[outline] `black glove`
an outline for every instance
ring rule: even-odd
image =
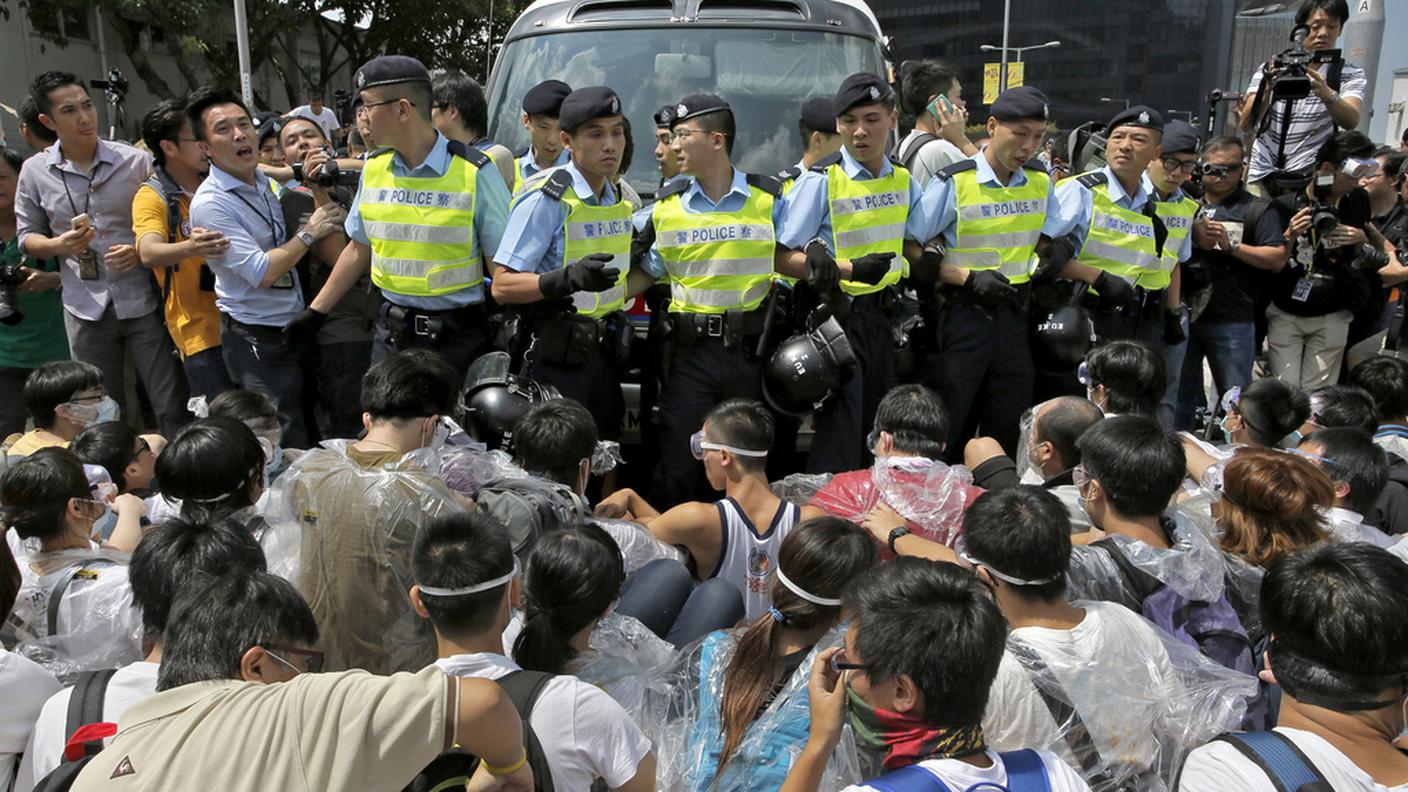
[[[939,281],[942,263],[946,256],[946,252],[941,247],[938,251],[926,248],[922,253],[918,262],[911,267],[909,279],[914,284],[929,286]]]
[[[642,230],[633,234],[630,261],[632,267],[639,267],[641,263],[647,256],[656,239],[656,233],[653,221],[647,223]]]
[[[840,280],[840,270],[834,258],[823,243],[818,240],[813,240],[806,248],[806,281],[816,292],[824,294],[833,291],[838,287]]]
[[[1133,287],[1123,280],[1106,272],[1102,272],[1093,284],[1093,288],[1098,292],[1099,300],[1099,307],[1102,312],[1112,312],[1118,309],[1132,309],[1136,301],[1136,297]]]
[[[873,253],[852,260],[852,274],[850,280],[869,285],[878,284],[890,270],[890,263],[895,257],[895,253]]]
[[[589,255],[560,269],[540,275],[538,283],[540,292],[545,300],[555,300],[568,298],[572,293],[580,291],[599,292],[609,289],[616,283],[620,272],[617,267],[605,267],[613,257],[609,254],[599,253]]]
[[[1175,346],[1186,341],[1186,334],[1182,327],[1182,310],[1171,310],[1164,313],[1164,323],[1163,342],[1169,346]]]
[[[1074,243],[1067,237],[1052,239],[1039,258],[1038,264],[1030,279],[1036,283],[1042,284],[1055,281],[1064,267],[1075,255]]]
[[[289,345],[295,348],[305,348],[310,347],[315,343],[318,333],[328,318],[327,314],[315,310],[311,308],[307,308],[291,321],[283,330],[284,336]]]
[[[983,270],[979,271],[971,271],[963,286],[963,291],[967,293],[980,304],[989,307],[993,307],[1014,302],[1019,292],[1015,286],[1011,285],[1007,277],[995,270]]]

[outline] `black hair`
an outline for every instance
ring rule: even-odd
[[[1349,375],[1349,382],[1369,393],[1380,411],[1382,421],[1401,420],[1408,416],[1408,362],[1393,356],[1379,355],[1370,358],[1352,369]]]
[[[744,450],[768,451],[772,448],[775,436],[775,421],[772,413],[759,401],[739,398],[725,400],[713,408],[705,415],[704,422],[708,424],[710,440],[716,443],[733,446]],[[734,459],[743,471],[759,472],[766,467],[766,458],[735,455]]]
[[[210,521],[248,506],[252,503],[249,492],[251,483],[262,478],[266,463],[263,448],[251,429],[242,422],[226,417],[210,417],[194,421],[181,429],[157,457],[156,472],[162,494],[168,498],[182,500],[181,517],[194,522]]]
[[[1245,145],[1242,140],[1234,136],[1222,135],[1212,137],[1203,144],[1201,153],[1205,156],[1212,153],[1232,148],[1236,148],[1241,154],[1245,155]]]
[[[431,116],[431,109],[434,101],[431,83],[427,82],[412,81],[378,86],[373,86],[378,90],[384,92],[384,100],[394,100],[405,99],[412,104],[413,112],[424,120],[429,121]]]
[[[1085,431],[1105,417],[1100,408],[1085,398],[1073,396],[1063,396],[1052,400],[1035,422],[1034,433],[1041,442],[1049,442],[1061,460],[1063,467],[1069,469],[1080,464],[1081,458],[1078,441]]]
[[[1338,166],[1350,157],[1368,158],[1374,153],[1375,145],[1365,134],[1355,130],[1342,130],[1335,133],[1322,144],[1317,153],[1316,165],[1331,164]]]
[[[1277,681],[1291,696],[1312,695],[1329,703],[1376,701],[1385,690],[1402,686],[1408,670],[1408,623],[1402,616],[1408,609],[1408,565],[1387,551],[1368,543],[1328,543],[1277,558],[1268,568],[1259,590],[1262,621],[1271,640],[1266,652]]]
[[[1347,23],[1350,14],[1347,0],[1306,0],[1298,10],[1295,19],[1295,25],[1299,26],[1308,24],[1310,18],[1316,10],[1322,10],[1329,16],[1337,19],[1342,26]]]
[[[13,148],[4,146],[0,146],[0,160],[2,160],[18,175],[23,165],[25,158],[20,152]]]
[[[697,121],[701,130],[711,133],[718,132],[724,135],[726,152],[730,157],[733,151],[736,135],[736,124],[735,117],[732,111],[727,109],[721,109],[688,119]]]
[[[892,387],[878,403],[873,429],[876,433],[883,432],[891,434],[895,451],[933,459],[941,459],[950,429],[949,417],[944,402],[937,392],[925,386],[916,384],[905,384]]]
[[[327,135],[320,123],[310,118],[302,116],[294,116],[286,118],[279,119],[278,124],[274,131],[275,139],[276,144],[282,149],[283,145],[282,136],[285,130],[295,122],[299,122],[309,125],[325,143],[329,142]]]
[[[634,156],[635,147],[632,135],[632,126],[629,118],[622,115],[624,141],[618,167],[617,174],[624,174],[628,172]]]
[[[1153,415],[1162,399],[1166,389],[1166,366],[1161,356],[1148,345],[1138,341],[1121,339],[1102,344],[1091,351],[1085,360],[1092,384],[1103,386],[1106,394],[1106,413]]]
[[[36,428],[49,429],[56,421],[55,409],[73,398],[77,392],[104,386],[102,372],[94,365],[80,361],[64,360],[46,363],[33,370],[26,378],[22,393],[25,409],[33,421]]]
[[[1308,395],[1298,388],[1274,377],[1264,377],[1253,382],[1242,390],[1240,398],[1234,408],[1243,418],[1252,440],[1258,445],[1271,448],[1280,447],[1282,440],[1295,431],[1310,417],[1311,407]]]
[[[362,148],[366,148],[366,142],[360,130],[354,124],[348,133],[348,138],[347,142],[349,146],[357,146]]]
[[[185,114],[185,102],[180,99],[167,99],[158,102],[150,107],[141,120],[141,129],[142,139],[157,165],[165,166],[165,155],[160,144],[163,141],[178,141],[181,129],[187,121]]]
[[[501,577],[512,570],[514,558],[507,530],[497,519],[486,514],[471,511],[444,515],[423,525],[416,533],[411,552],[410,562],[413,579],[420,585],[451,589],[471,586]],[[451,596],[431,595],[421,591],[421,601],[437,631],[442,635],[460,637],[478,634],[492,627],[510,580],[506,585],[481,592]]]
[[[934,60],[926,60],[913,65],[905,74],[903,82],[901,100],[903,109],[912,115],[919,116],[925,112],[931,97],[946,95],[960,76],[958,68],[950,64]]]
[[[31,84],[29,95],[34,101],[37,108],[41,113],[52,116],[53,105],[49,95],[52,91],[71,85],[76,85],[83,88],[84,84],[75,74],[63,71],[51,70],[42,73],[35,78]]]
[[[91,499],[92,494],[81,463],[68,449],[52,447],[41,449],[22,459],[0,474],[0,497],[6,524],[15,530],[21,539],[35,538],[46,539],[60,536],[65,528],[65,518],[70,498]]]
[[[548,533],[534,544],[525,572],[523,596],[524,624],[513,646],[513,658],[522,668],[552,673],[562,673],[578,653],[570,645],[571,638],[605,613],[618,596],[625,579],[624,562],[619,546],[603,529],[591,522]]]
[[[188,522],[175,518],[154,526],[144,534],[131,556],[129,574],[133,602],[142,612],[144,633],[149,643],[159,640],[166,626],[172,603],[178,592],[204,575],[218,575],[233,571],[267,571],[264,552],[249,531],[232,521]]]
[[[297,589],[284,579],[264,571],[238,570],[216,577],[201,577],[176,592],[163,636],[163,653],[158,675],[157,691],[162,691],[197,682],[238,679],[243,654],[255,646],[284,646],[297,643],[312,645],[317,642],[319,632],[313,613]]]
[[[213,85],[202,85],[189,95],[186,106],[186,116],[190,123],[194,138],[204,142],[207,138],[207,130],[203,116],[206,111],[215,106],[227,104],[234,104],[253,118],[247,106],[238,94],[225,87]]]
[[[69,448],[81,462],[100,466],[105,469],[120,493],[128,490],[124,469],[134,461],[139,434],[132,428],[122,421],[106,421],[89,426],[77,434],[70,443]]]
[[[1374,442],[1371,435],[1355,428],[1324,428],[1315,432],[1303,441],[1318,445],[1324,461],[1320,467],[1332,481],[1349,485],[1350,490],[1345,499],[1344,508],[1368,516],[1388,481],[1389,465],[1387,453]]]
[[[1056,579],[1051,582],[1032,586],[1016,586],[995,578],[996,586],[1006,585],[1022,598],[1052,602],[1060,600],[1066,592],[1066,573],[1071,553],[1071,527],[1069,510],[1052,492],[1037,486],[1018,485],[1014,487],[988,491],[976,499],[964,514],[962,523],[967,552],[975,559],[1003,574],[1028,580]]]
[[[40,112],[38,103],[33,97],[27,95],[22,101],[18,110],[20,120],[31,133],[43,141],[50,144],[56,142],[57,136],[55,132],[44,125],[39,118]]]
[[[1089,479],[1099,481],[1106,498],[1124,517],[1137,518],[1161,515],[1181,484],[1186,472],[1186,454],[1178,437],[1162,428],[1154,418],[1134,415],[1121,415],[1102,420],[1094,425],[1080,438],[1078,445],[1082,455],[1082,465]]]
[[[873,684],[906,674],[923,694],[923,713],[915,713],[928,725],[943,728],[972,726],[981,722],[1005,647],[1007,624],[986,587],[972,573],[951,564],[912,557],[899,557],[860,576],[844,597],[844,606],[852,615],[854,646]]]
[[[1384,161],[1382,165],[1382,172],[1384,177],[1393,181],[1396,188],[1402,188],[1403,170],[1404,163],[1408,160],[1408,154],[1399,148],[1380,144],[1373,153],[1373,158],[1384,157]]]
[[[1357,429],[1369,435],[1375,433],[1380,421],[1379,410],[1373,398],[1367,391],[1352,385],[1329,385],[1316,390],[1309,394],[1313,412],[1311,418],[1318,426],[1324,428],[1347,427]]]
[[[482,86],[462,71],[455,69],[450,69],[438,73],[432,78],[431,89],[435,105],[442,107],[453,107],[458,111],[461,122],[474,136],[483,136],[487,129],[488,104]]]
[[[527,472],[569,486],[577,485],[581,460],[591,458],[599,441],[595,420],[587,409],[575,400],[563,398],[539,403],[530,408],[513,427],[512,446],[515,461]]]
[[[208,417],[224,417],[233,419],[246,424],[261,422],[271,427],[279,426],[277,406],[268,395],[258,391],[234,389],[221,393],[208,403]]]
[[[452,415],[456,402],[457,386],[455,370],[438,354],[429,350],[412,349],[387,356],[372,366],[363,377],[361,389],[361,405],[374,421],[421,418],[437,415]]]

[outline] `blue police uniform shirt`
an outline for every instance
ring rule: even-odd
[[[1182,240],[1177,260],[1181,263],[1187,261],[1191,254],[1192,236],[1191,231]],[[1160,202],[1156,188],[1147,172],[1142,177],[1142,187],[1152,201]],[[1168,202],[1176,202],[1185,198],[1185,193],[1178,187],[1169,195]]]
[[[1052,234],[1053,238],[1070,234],[1078,251],[1083,250],[1093,213],[1093,200],[1090,188],[1085,187],[1075,178],[1068,178],[1056,186],[1055,194],[1059,208],[1059,221],[1054,227],[1048,224],[1056,233]],[[1140,212],[1149,198],[1142,181],[1133,196],[1127,194],[1110,168],[1106,166],[1102,171],[1106,176],[1110,196],[1116,205],[1134,212]]]
[[[801,250],[813,239],[821,238],[831,251],[836,251],[831,222],[826,173],[808,170],[800,175],[783,201],[783,222],[778,234],[778,244],[787,248]],[[922,192],[911,174],[909,193],[909,210],[904,238],[922,242],[927,241],[922,235],[931,225],[924,216],[921,204]],[[885,177],[893,171],[893,164],[885,157],[880,174],[872,174],[843,147],[840,162],[843,172],[850,178],[859,181]]]
[[[530,144],[528,151],[518,159],[522,178],[526,180],[544,169],[539,167],[536,162],[534,151]],[[560,167],[570,162],[570,152],[564,148],[550,167]]]
[[[557,269],[564,265],[565,237],[564,223],[568,214],[568,206],[565,202],[552,198],[539,189],[530,189],[519,195],[514,201],[494,264],[519,272],[545,273]],[[573,192],[586,204],[596,206],[610,206],[618,200],[609,180],[604,180],[601,196],[592,193],[591,184],[571,160],[560,168],[571,175]]]
[[[956,243],[957,211],[957,191],[952,179],[933,178],[925,187],[921,201],[924,216],[933,224],[923,237],[926,242],[942,235],[947,246],[951,247]],[[1014,188],[1026,185],[1028,178],[1025,168],[1020,168],[1012,174],[1010,181],[1004,185],[999,179],[983,152],[985,149],[968,158],[976,162],[976,178],[980,185],[999,188]],[[1055,185],[1052,181],[1048,192],[1046,217],[1041,234],[1051,237],[1062,225],[1055,198]]]
[[[487,267],[498,248],[505,229],[510,199],[509,192],[495,168],[488,166],[475,169],[476,189],[471,252],[478,250]],[[432,311],[441,311],[482,303],[484,299],[483,285],[479,285],[443,295],[429,296],[412,296],[381,290],[388,301],[401,306]],[[398,151],[392,154],[392,171],[395,176],[417,178],[440,178],[449,170],[453,155],[449,150],[449,140],[437,131],[435,143],[424,161],[416,168],[409,168]],[[363,244],[369,244],[360,210],[361,182],[344,226],[347,237]]]
[[[689,179],[690,185],[679,197],[685,213],[721,212],[728,213],[741,211],[750,196],[750,190],[745,172],[734,168],[732,181],[728,192],[716,203],[707,196],[693,176],[679,176]],[[657,279],[666,276],[667,272],[663,259],[658,253],[658,240],[648,252],[641,265],[641,269]],[[652,217],[653,206],[640,209],[633,218],[636,230],[643,230]],[[775,235],[780,227],[782,216],[782,200],[774,200],[772,216]]]

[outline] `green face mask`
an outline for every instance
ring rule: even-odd
[[[848,685],[849,721],[858,741],[870,748],[884,753],[883,765],[886,770],[893,770],[931,758],[946,758],[971,755],[986,750],[985,738],[981,725],[952,728],[936,728],[914,716],[872,707]]]
[[[847,684],[848,718],[857,739],[863,744],[874,750],[882,750],[886,748],[885,727],[876,708],[872,707]]]

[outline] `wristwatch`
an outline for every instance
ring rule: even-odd
[[[898,539],[910,534],[909,529],[904,526],[900,526],[893,529],[888,536],[887,544],[890,551],[898,555],[895,544]]]
[[[311,233],[304,228],[296,232],[295,237],[306,247],[310,249],[314,246],[315,240]]]

